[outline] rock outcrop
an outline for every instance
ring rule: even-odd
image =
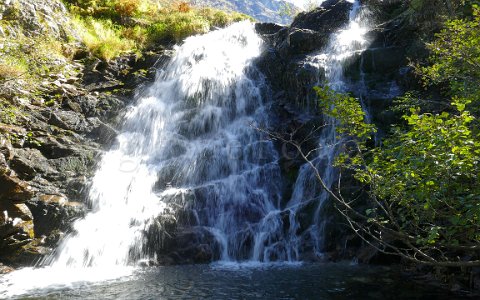
[[[63,4],[60,0],[51,0],[47,1],[39,0],[6,0],[0,3],[0,19],[4,23],[0,27],[0,37],[11,36],[15,37],[23,34],[30,37],[34,36],[45,35],[58,39],[67,40],[68,38],[76,35],[74,30],[72,30],[71,21],[68,16],[68,12]]]
[[[277,101],[284,105],[309,105],[313,96],[313,88],[322,78],[322,74],[309,58],[312,54],[321,50],[327,45],[331,33],[339,29],[347,24],[352,5],[349,1],[341,0],[325,1],[321,7],[309,12],[299,14],[290,26],[282,27],[272,24],[260,23],[256,25],[257,32],[263,37],[267,44],[267,48],[264,54],[259,60],[257,64],[269,81],[272,88],[276,93]]]

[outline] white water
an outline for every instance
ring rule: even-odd
[[[353,6],[350,13],[348,26],[332,35],[328,45],[321,53],[310,58],[310,63],[325,71],[325,82],[319,82],[318,85],[327,85],[336,92],[347,92],[351,87],[344,76],[344,68],[349,62],[368,47],[369,43],[365,36],[369,28],[368,16],[369,12],[365,8],[361,7],[360,2],[351,0]],[[319,185],[309,164],[305,164],[300,169],[292,196],[287,206],[290,207],[290,215],[295,216],[300,209],[314,200],[317,204],[313,217],[312,224],[301,237],[293,235],[295,240],[292,244],[295,249],[299,248],[303,240],[311,240],[313,249],[317,256],[322,256],[325,240],[324,226],[328,221],[329,216],[322,211],[330,195]],[[318,141],[318,150],[313,162],[326,185],[330,188],[334,183],[336,176],[336,171],[333,165],[338,149],[338,145],[342,142],[337,139],[335,120],[330,117],[325,117],[326,126],[322,131]],[[300,226],[294,223],[291,230],[295,230]],[[293,250],[298,254],[300,250]],[[295,217],[290,218],[295,221]]]
[[[74,224],[75,232],[63,241],[54,256],[47,258],[41,269],[24,269],[3,277],[2,282],[7,288],[0,296],[10,296],[46,286],[64,286],[79,282],[94,282],[98,280],[107,280],[130,275],[137,261],[155,259],[155,254],[145,248],[146,232],[157,218],[172,208],[167,202],[177,198],[184,199],[193,193],[195,197],[190,209],[194,211],[199,226],[206,228],[217,240],[223,260],[248,259],[253,256],[252,240],[263,242],[261,238],[254,236],[259,222],[271,211],[278,210],[280,177],[277,162],[278,156],[271,142],[263,139],[259,131],[252,127],[251,123],[266,124],[267,118],[261,95],[262,77],[252,66],[252,61],[262,52],[262,41],[255,33],[253,23],[243,22],[205,35],[188,38],[183,45],[176,48],[176,54],[155,82],[128,113],[121,133],[114,148],[106,153],[95,176],[89,197],[94,211]]]
[[[264,114],[260,92],[256,82],[248,76],[258,76],[250,68],[251,61],[261,53],[261,41],[250,23],[239,23],[226,29],[187,39],[183,46],[177,48],[175,56],[147,93],[127,115],[123,131],[117,139],[119,146],[105,154],[99,170],[94,177],[90,198],[96,211],[74,225],[78,234],[65,240],[59,248],[59,253],[52,266],[95,267],[105,267],[130,264],[134,260],[154,258],[143,249],[145,242],[144,230],[164,211],[167,205],[163,200],[172,196],[180,197],[184,193],[200,189],[209,195],[202,205],[207,205],[206,214],[197,216],[202,219],[201,225],[206,226],[218,237],[218,241],[222,246],[222,258],[227,259],[236,253],[228,253],[234,238],[229,236],[238,231],[244,220],[227,216],[237,211],[223,207],[238,205],[240,210],[249,208],[253,193],[258,196],[260,215],[271,209],[272,204],[265,187],[261,184],[260,172],[275,168],[275,154],[270,144],[262,142],[258,133],[248,125],[254,121],[260,121]],[[265,151],[264,158],[269,164],[261,165],[259,151]]]

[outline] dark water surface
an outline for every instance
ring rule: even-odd
[[[412,282],[398,272],[385,267],[376,267],[356,265],[346,263],[334,264],[303,264],[289,265],[221,264],[163,267],[143,269],[136,272],[133,276],[120,280],[91,284],[75,284],[68,287],[44,288],[15,299],[443,299],[460,299],[465,298],[434,287]]]

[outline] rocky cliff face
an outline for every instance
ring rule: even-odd
[[[14,266],[32,264],[50,251],[64,234],[71,230],[72,222],[86,213],[90,207],[85,201],[90,178],[100,155],[116,135],[115,127],[119,121],[122,110],[129,104],[137,87],[155,77],[156,69],[170,56],[168,51],[147,52],[139,59],[132,55],[119,58],[108,63],[89,57],[86,53],[78,55],[80,60],[70,62],[62,61],[71,72],[49,73],[35,88],[29,89],[29,82],[20,78],[10,81],[0,79],[0,97],[2,108],[0,123],[0,262]],[[7,43],[18,36],[37,37],[62,41],[75,38],[66,9],[60,1],[13,0],[0,3],[0,43]]]
[[[290,26],[284,27],[267,23],[259,23],[256,27],[258,33],[262,35],[268,46],[263,56],[258,60],[258,65],[269,81],[272,88],[276,93],[277,101],[284,105],[307,105],[313,96],[313,86],[322,80],[322,75],[312,63],[310,59],[311,55],[321,50],[327,45],[330,35],[337,30],[346,25],[352,5],[349,1],[325,1],[322,6],[310,12],[299,14]]]
[[[68,14],[66,9],[62,2],[58,0],[49,1],[47,2],[39,0],[8,0],[0,2],[0,20],[4,23],[0,27],[0,37],[14,36],[15,37],[24,34],[28,36],[36,36],[43,35],[65,40],[74,33],[71,28],[70,24],[70,20],[67,16]]]

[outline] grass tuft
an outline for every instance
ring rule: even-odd
[[[122,28],[113,24],[110,20],[96,20],[91,17],[83,19],[78,17],[73,19],[76,30],[80,35],[84,43],[92,54],[107,61],[108,61],[124,53],[132,51],[135,49],[135,42],[132,40],[122,36]]]

